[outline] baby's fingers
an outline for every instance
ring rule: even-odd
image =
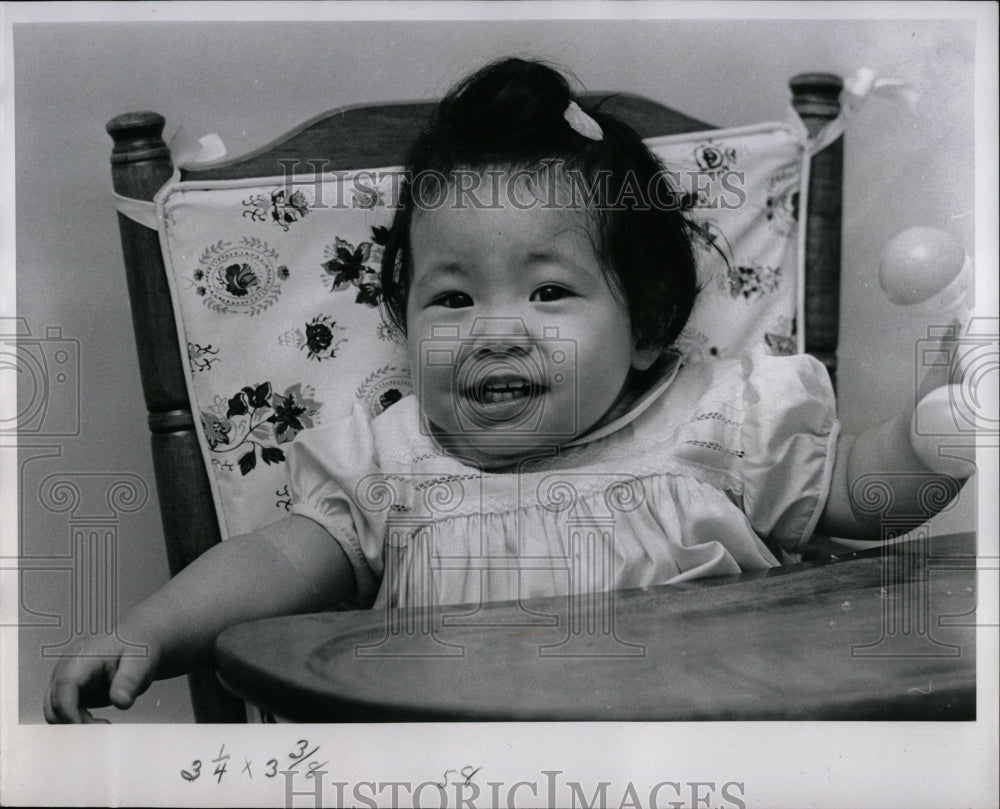
[[[43,711],[46,722],[50,724],[75,723],[90,724],[110,724],[109,720],[94,716],[87,709],[77,707],[57,713],[52,703],[50,691],[46,696],[43,705]]]
[[[75,682],[68,680],[53,680],[47,693],[43,708],[46,721],[51,724],[62,724],[66,723],[79,724],[85,722],[80,709],[80,697],[79,688]]]
[[[152,682],[154,668],[149,656],[126,656],[121,658],[110,685],[109,694],[111,703],[120,709],[126,709],[131,707],[138,696],[146,691]]]
[[[93,719],[82,709],[108,706],[108,689],[112,660],[92,653],[65,657],[58,662],[53,673],[43,707],[47,722],[53,723],[85,723]]]

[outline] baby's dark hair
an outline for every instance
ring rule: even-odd
[[[419,177],[436,173],[448,177],[457,170],[535,170],[558,164],[561,176],[579,178],[591,188],[601,188],[602,204],[590,205],[595,249],[610,286],[628,309],[633,337],[637,348],[667,348],[674,342],[690,315],[698,289],[693,238],[695,231],[684,215],[681,193],[673,186],[662,165],[631,127],[598,107],[589,107],[573,94],[564,75],[542,63],[511,58],[489,64],[457,85],[437,106],[429,122],[410,149],[396,213],[387,240],[380,274],[385,314],[402,335],[406,330],[406,302],[413,268],[408,236],[416,209],[413,188]],[[590,139],[572,128],[563,115],[573,100],[604,130],[601,140]]]

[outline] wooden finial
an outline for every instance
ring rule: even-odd
[[[169,151],[162,137],[165,119],[155,112],[143,111],[123,114],[116,117],[107,123],[106,128],[114,141],[114,145],[111,158],[111,163],[134,162],[165,157],[169,158]]]
[[[841,108],[839,97],[843,87],[843,79],[835,74],[823,73],[804,73],[795,76],[788,82],[793,94],[792,105],[809,130],[811,135],[822,126],[825,121],[835,118],[839,113]]]

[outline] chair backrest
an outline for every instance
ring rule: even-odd
[[[159,234],[119,213],[119,220],[145,399],[148,409],[155,469],[170,568],[172,576],[222,538],[212,486],[199,440],[202,413],[192,414],[188,373],[182,352]],[[285,177],[293,181],[314,178],[318,173],[400,165],[407,145],[432,108],[430,102],[356,107],[319,116],[253,153],[202,168],[180,171],[181,181],[194,184]],[[805,323],[805,349],[820,358],[834,374],[838,316],[842,147],[840,139],[812,159],[806,232]],[[170,152],[162,139],[163,118],[153,112],[120,115],[106,125],[115,142],[111,160],[114,191],[123,196],[150,201],[173,174]],[[630,123],[646,139],[712,130],[712,126],[645,99],[627,95],[613,95],[604,103],[607,109]],[[838,114],[839,78],[821,73],[792,79],[793,103],[811,134]],[[244,721],[244,706],[219,688],[212,672],[199,672],[190,677],[196,719],[200,722]],[[590,94],[604,99],[609,94]]]

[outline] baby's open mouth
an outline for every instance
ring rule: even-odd
[[[494,377],[480,382],[464,391],[465,396],[474,402],[482,405],[499,404],[521,400],[542,393],[541,386],[521,378],[498,378]]]

